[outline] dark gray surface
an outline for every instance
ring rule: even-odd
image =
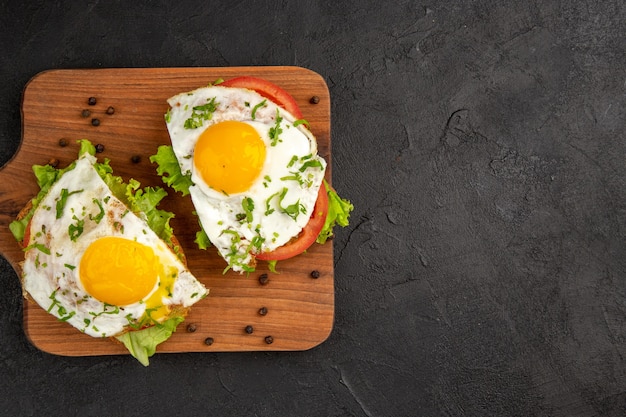
[[[19,279],[5,261],[0,262],[0,409],[11,415],[139,415],[450,416],[624,416],[626,401],[626,11],[622,1],[358,2],[349,7],[332,2],[224,2],[207,5],[185,1],[146,6],[127,2],[68,2],[8,3],[1,6],[0,163],[6,162],[17,149],[21,132],[19,108],[22,87],[38,71],[55,68],[271,65],[298,65],[317,71],[327,80],[331,92],[334,184],[356,207],[350,227],[340,231],[335,243],[336,289],[336,325],[328,341],[309,352],[156,355],[146,369],[129,357],[64,358],[41,353],[29,344],[22,331]]]

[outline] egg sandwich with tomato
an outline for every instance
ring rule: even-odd
[[[162,145],[150,160],[158,164],[157,171],[168,185],[185,195],[190,194],[201,228],[195,240],[202,249],[212,243],[227,263],[225,271],[250,272],[255,270],[257,260],[268,261],[270,269],[274,269],[276,262],[301,254],[317,241],[323,244],[333,233],[334,225],[346,226],[353,207],[350,202],[339,197],[325,180],[326,161],[317,153],[317,142],[294,99],[281,87],[262,79],[245,76],[219,82],[171,97],[168,101],[170,108],[164,117],[171,140],[171,146]]]
[[[60,170],[49,165],[33,167],[40,191],[9,226],[13,234],[23,247],[25,258],[21,264],[22,272],[21,280],[24,296],[34,301],[50,314],[92,337],[118,339],[143,365],[148,365],[148,357],[155,353],[156,346],[169,338],[192,305],[206,296],[209,291],[187,269],[184,256],[168,224],[173,214],[156,208],[166,193],[161,187],[139,189],[140,185],[135,179],[125,183],[121,177],[114,176],[108,160],[97,162],[95,148],[88,140],[81,140],[78,160]]]

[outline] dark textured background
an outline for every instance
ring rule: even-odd
[[[624,416],[626,408],[626,7],[622,1],[478,1],[312,2],[260,1],[207,2],[173,1],[143,5],[138,2],[4,2],[0,9],[0,164],[7,162],[18,147],[21,133],[19,108],[22,89],[31,76],[45,69],[65,68],[275,65],[298,65],[317,71],[326,79],[331,92],[334,185],[356,206],[351,225],[335,239],[336,313],[334,330],[328,341],[311,351],[288,353],[177,354],[157,355],[146,370],[129,357],[62,358],[41,353],[26,340],[21,325],[21,302],[18,277],[3,259],[0,265],[0,408],[7,415],[89,415],[404,416]]]

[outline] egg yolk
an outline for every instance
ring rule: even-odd
[[[159,275],[163,268],[152,248],[134,241],[118,237],[105,237],[95,241],[88,246],[80,262],[80,279],[86,291],[92,296],[104,303],[117,306],[124,306],[138,302],[148,295],[155,287]]]
[[[248,190],[262,170],[266,155],[265,145],[259,134],[251,125],[238,121],[225,121],[213,125],[207,128],[200,136],[195,147],[194,156],[194,166],[208,186],[216,190],[228,194],[238,193]]]

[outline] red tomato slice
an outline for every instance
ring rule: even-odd
[[[256,255],[257,259],[269,261],[276,261],[290,258],[300,254],[310,247],[314,243],[325,223],[328,212],[328,196],[324,184],[321,184],[314,209],[310,219],[297,237],[286,244],[270,252],[261,253]]]
[[[241,76],[227,80],[219,84],[220,86],[241,88],[245,88],[253,90],[268,99],[279,105],[293,115],[297,119],[302,119],[303,116],[297,104],[292,96],[279,86],[263,79],[250,76]]]

